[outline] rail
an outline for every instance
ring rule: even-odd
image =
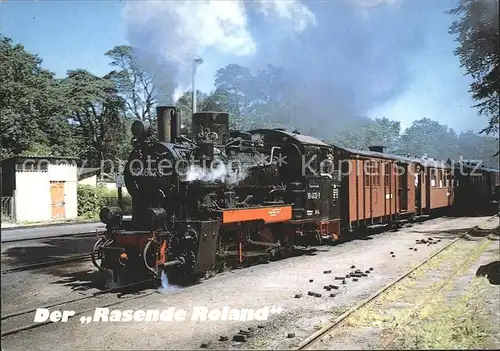
[[[301,342],[295,350],[305,350],[310,348],[319,341],[324,336],[345,320],[350,316],[377,298],[389,289],[396,285],[401,281],[409,276],[418,269],[449,248],[465,237],[478,230],[481,227],[478,225],[464,232],[455,239],[443,247],[423,261],[393,281],[386,285],[376,292],[367,298],[351,308],[319,330],[309,336]],[[485,221],[487,223],[496,217],[496,214]],[[394,340],[390,339],[386,346]]]

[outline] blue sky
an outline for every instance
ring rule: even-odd
[[[380,15],[401,16],[396,25],[404,26],[406,20],[411,21],[412,13],[418,5],[422,9],[419,13],[423,22],[415,35],[423,36],[422,44],[412,51],[405,60],[407,78],[403,90],[366,108],[366,114],[372,117],[385,117],[401,121],[403,127],[408,127],[413,120],[428,117],[439,121],[459,131],[470,129],[478,132],[486,122],[482,117],[478,117],[468,93],[470,78],[464,76],[457,59],[452,52],[456,45],[453,37],[446,33],[452,18],[443,12],[456,5],[451,0],[422,1],[422,5],[398,0],[400,7],[394,6]],[[9,1],[1,3],[0,20],[2,33],[25,46],[27,50],[38,54],[43,60],[43,66],[52,71],[59,77],[63,77],[67,70],[79,68],[87,69],[97,75],[103,75],[110,70],[104,53],[113,46],[128,43],[127,28],[122,13],[124,2],[118,1]],[[214,71],[219,67],[213,63],[200,66],[199,88],[206,90],[211,88]],[[335,13],[332,21],[342,22],[343,13]],[[219,54],[219,62],[226,65],[231,60]],[[382,4],[379,8],[393,6],[390,4]],[[140,6],[148,6],[144,1]],[[394,32],[401,29],[393,27]],[[378,24],[384,22],[382,17]]]

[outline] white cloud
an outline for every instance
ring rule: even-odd
[[[386,5],[394,5],[392,6],[399,5],[400,0],[353,0],[352,2],[356,5],[363,8],[373,8]]]
[[[301,2],[296,0],[282,1],[284,0],[258,0],[260,6],[259,11],[268,16],[272,14],[284,19],[291,20],[298,31],[302,31],[310,25],[316,25],[316,20],[315,16],[308,7]]]

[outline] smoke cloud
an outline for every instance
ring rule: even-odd
[[[244,1],[188,1],[148,2],[142,1],[125,4],[123,15],[127,28],[127,37],[131,45],[137,49],[139,63],[154,76],[154,84],[161,92],[161,103],[172,103],[190,84],[194,57],[206,55],[207,50],[214,50],[223,55],[240,57],[256,54],[257,44],[249,31],[247,14]],[[305,6],[296,1],[287,2],[276,0],[261,0],[256,3],[258,11],[266,16],[288,20],[300,31],[305,29],[314,19]]]
[[[216,70],[230,63],[238,63],[257,71],[269,64],[288,70],[287,91],[294,104],[294,126],[305,129],[314,128],[318,137],[331,137],[332,130],[353,122],[355,117],[364,116],[375,107],[400,96],[408,87],[415,69],[411,64],[411,58],[424,47],[427,36],[434,35],[425,24],[436,13],[442,14],[444,10],[431,2],[402,2],[398,0],[366,0],[343,2],[265,0],[249,2],[250,1],[210,1],[138,2],[128,3],[123,10],[129,43],[138,49],[140,62],[155,78],[155,84],[164,94],[163,102],[170,103],[184,91],[190,89],[193,58],[200,56],[205,61],[200,69],[211,71],[212,81]]]

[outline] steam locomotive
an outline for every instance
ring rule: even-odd
[[[109,207],[101,209],[100,218],[107,226],[92,250],[92,261],[99,270],[113,271],[115,280],[134,272],[141,276],[146,273],[156,280],[166,276],[170,282],[177,283],[193,280],[220,270],[227,266],[243,266],[258,261],[267,261],[290,255],[294,248],[338,241],[360,231],[391,228],[455,208],[477,209],[499,196],[495,191],[500,185],[500,171],[467,163],[439,162],[430,159],[388,154],[379,146],[370,147],[370,151],[352,149],[329,144],[295,130],[291,132],[281,129],[257,129],[246,132],[229,130],[229,114],[220,112],[201,112],[192,114],[191,135],[180,134],[180,112],[173,107],[161,106],[157,108],[157,135],[145,121],[136,121],[131,125],[133,149],[124,168],[125,185],[132,198],[132,219],[125,219],[120,208]]]
[[[92,252],[92,261],[99,270],[112,270],[116,279],[131,272],[146,273],[158,280],[165,273],[170,282],[180,282],[198,278],[229,265],[242,266],[255,259],[266,261],[289,254],[296,245],[307,245],[311,242],[336,241],[340,232],[339,191],[340,183],[339,170],[335,168],[335,152],[329,145],[315,138],[279,129],[259,129],[246,132],[229,130],[229,114],[220,112],[200,112],[192,114],[191,133],[185,136],[180,133],[181,112],[174,107],[158,106],[157,111],[157,136],[148,123],[140,120],[134,122],[131,127],[133,149],[124,168],[123,174],[126,187],[132,198],[132,219],[125,219],[120,207],[105,207],[100,212],[100,219],[106,226],[106,230],[96,243]]]

